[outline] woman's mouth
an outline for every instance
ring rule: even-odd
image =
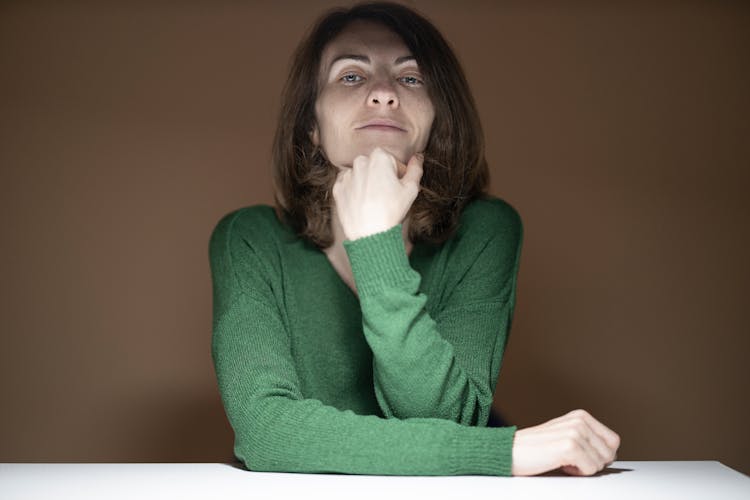
[[[392,120],[384,119],[375,119],[367,121],[358,127],[357,126],[357,130],[370,130],[392,132],[405,132],[406,130],[397,122]]]

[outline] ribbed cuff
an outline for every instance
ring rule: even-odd
[[[375,292],[391,286],[399,286],[419,276],[411,267],[405,249],[402,233],[402,225],[400,224],[388,230],[354,240],[345,240],[343,244],[348,256],[359,295],[364,295]]]
[[[494,428],[463,426],[456,437],[454,461],[453,467],[456,475],[478,475],[511,476],[512,470],[512,452],[513,442],[516,430],[516,426]]]

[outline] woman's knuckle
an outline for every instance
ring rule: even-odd
[[[581,418],[586,418],[587,415],[588,417],[588,413],[583,409],[578,408],[569,413],[572,417]]]
[[[567,438],[572,441],[577,442],[583,437],[581,430],[575,427],[573,427],[567,430]]]
[[[577,438],[569,434],[563,441],[562,450],[569,456],[575,453],[580,450],[580,445]]]
[[[619,448],[619,447],[621,443],[621,439],[619,435],[618,434],[614,434],[613,439],[613,444],[615,449]]]
[[[587,424],[584,418],[580,416],[576,416],[572,421],[574,425],[577,429],[581,429],[585,428]]]

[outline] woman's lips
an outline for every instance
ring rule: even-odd
[[[361,130],[376,130],[380,131],[401,132],[406,132],[402,129],[397,127],[385,125],[367,125],[358,129]]]
[[[406,131],[399,123],[392,120],[384,119],[376,119],[365,122],[356,129],[358,130],[374,130],[394,132],[404,132]]]

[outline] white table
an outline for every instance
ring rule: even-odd
[[[87,499],[276,499],[280,498],[373,499],[466,499],[470,500],[501,499],[637,499],[708,499],[712,500],[735,499],[750,500],[750,478],[715,461],[672,461],[668,462],[618,461],[597,476],[585,477],[550,475],[528,478],[511,478],[480,476],[434,477],[360,476],[349,475],[272,473],[249,472],[236,465],[206,463],[202,464],[0,464],[0,500]]]

